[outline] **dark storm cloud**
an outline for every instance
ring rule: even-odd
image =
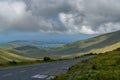
[[[75,34],[79,33],[88,34],[99,34],[113,31],[120,30],[120,1],[118,0],[1,0],[0,3],[0,29],[1,31],[10,30],[25,31],[30,32],[34,32],[53,33],[58,33],[62,34],[66,33],[67,34]]]

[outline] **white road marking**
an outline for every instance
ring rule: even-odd
[[[44,79],[48,77],[48,75],[44,75],[38,74],[31,77],[34,78]]]

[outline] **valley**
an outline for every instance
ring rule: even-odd
[[[21,57],[38,59],[43,59],[45,57],[49,57],[53,59],[59,59],[72,58],[83,55],[91,53],[95,53],[100,54],[98,53],[103,53],[111,51],[120,47],[120,36],[119,38],[120,31],[116,31],[116,32],[109,33],[98,36],[84,40],[80,40],[75,42],[66,43],[54,41],[52,42],[53,41],[48,42],[42,41],[23,41],[25,40],[14,41],[6,43],[0,45],[1,54],[3,54],[7,56],[5,53],[12,53],[12,56],[17,55],[18,56],[22,56],[18,59],[20,59]],[[34,44],[42,45],[45,44],[45,45],[48,44],[63,44],[55,47],[47,46],[49,47],[40,47],[39,45],[39,47]],[[8,61],[12,59],[11,57],[10,59],[4,56],[1,56],[2,63],[6,58]]]
[[[56,77],[52,80],[69,80],[67,79],[76,80],[102,80],[113,80],[113,77],[115,80],[117,79],[119,80],[120,78],[118,75],[120,75],[119,72],[119,65],[120,41],[120,36],[119,38],[120,31],[116,31],[118,32],[114,32],[105,34],[91,38],[85,40],[81,40],[74,42],[64,44],[54,47],[39,47],[34,45],[28,41],[15,41],[4,44],[0,45],[0,66],[1,68],[5,67],[16,66],[21,66],[21,70],[22,68],[23,70],[22,66],[28,65],[32,66],[37,65],[47,64],[54,65],[54,62],[57,66],[57,62],[61,61],[65,62],[67,62],[63,60],[69,59],[70,60],[70,65],[66,67],[67,63],[61,65],[61,66],[65,66],[66,70],[64,72],[62,69],[58,69],[57,67],[58,73],[58,74],[53,76]],[[50,73],[55,71],[48,68],[46,68],[45,71],[40,71],[43,73],[39,73],[33,72],[37,74],[38,75],[33,74],[33,78],[34,77],[39,76],[39,79],[41,80],[47,80],[47,77],[52,77],[53,75],[51,74],[46,76],[46,70],[50,71]],[[29,75],[24,77],[30,80],[32,80],[34,79],[30,77],[31,75],[27,73]],[[8,80],[9,77],[8,77],[4,78],[2,75],[2,80]],[[16,77],[10,77],[12,79],[16,79]],[[0,74],[2,74],[1,71],[5,69],[1,69],[0,72]],[[41,75],[43,78],[43,76],[46,78],[42,79],[41,79]],[[89,57],[91,56],[96,56],[93,58]],[[15,67],[15,69],[19,69],[19,67]],[[12,70],[8,68],[8,70],[13,71],[15,70]],[[23,76],[21,74],[21,73],[17,75]],[[74,61],[75,59],[75,62],[72,62],[71,64],[71,61]],[[67,68],[71,66],[73,67],[69,68]],[[66,74],[65,72],[68,70],[68,71]],[[114,73],[115,73],[115,75],[111,75]],[[59,68],[61,68],[60,66],[59,64]],[[31,71],[30,69],[28,72]],[[23,77],[22,80],[24,80]],[[69,65],[69,60],[68,63]],[[40,70],[42,69],[37,69]]]
[[[0,80],[120,80],[120,0],[0,0]]]

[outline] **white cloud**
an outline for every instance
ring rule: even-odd
[[[0,4],[0,16],[4,18],[4,17],[8,19],[6,20],[11,20],[16,18],[21,17],[25,14],[26,11],[25,10],[26,5],[22,2],[13,2],[1,1]]]
[[[0,1],[0,20],[2,25],[0,26],[2,31],[2,29],[5,29],[10,28],[12,27],[10,26],[16,22],[16,20],[18,20],[24,17],[26,13],[24,12],[26,12],[25,9],[26,6],[23,2],[19,1],[20,2],[17,1],[13,2],[9,1],[11,2],[7,1]]]
[[[97,31],[93,31],[90,27],[82,26],[81,30],[80,28],[80,33],[87,34],[98,34],[98,32]]]
[[[15,30],[19,31],[36,32],[51,33],[68,34],[76,34],[80,33],[85,34],[100,34],[113,31],[120,30],[120,4],[119,6],[120,1],[118,0],[1,0],[0,3],[0,30],[6,31],[7,30]]]

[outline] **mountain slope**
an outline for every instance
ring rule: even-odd
[[[30,45],[25,45],[13,47],[7,50],[7,51],[11,51],[9,52],[14,53],[18,55],[29,57],[38,58],[42,58],[47,56],[49,57],[56,58],[60,58],[73,57],[89,53],[93,52],[94,53],[105,53],[103,52],[111,51],[119,47],[120,47],[120,39],[119,34],[120,36],[120,31],[118,31],[114,32],[105,34],[92,38],[84,40],[82,40],[70,43],[67,44],[59,47],[53,48],[41,48],[36,46]],[[19,43],[23,44],[20,42],[18,40],[17,43]],[[14,42],[12,43],[16,43],[16,41]],[[23,41],[26,43],[28,42]]]
[[[105,48],[95,49],[92,50],[88,53],[99,53],[97,54],[102,53],[104,53],[115,50],[116,49],[120,47],[120,42],[116,43],[112,45],[104,47]]]
[[[54,58],[56,58],[56,54],[53,54],[52,50],[51,50],[48,48],[40,48],[33,46],[29,46],[31,45],[27,46],[24,46],[18,47],[8,50],[10,52],[15,53],[15,54],[24,56],[34,58],[42,58],[48,56]]]
[[[25,61],[31,61],[36,59],[25,57],[11,53],[3,50],[0,50],[0,63],[8,62],[9,61],[13,61],[13,60],[18,62]]]
[[[120,31],[116,31],[118,32],[114,32],[105,34],[92,38],[86,40],[82,40],[75,42],[67,44],[58,48],[57,47],[57,52],[63,54],[70,54],[79,53],[83,53],[88,52],[92,50],[101,49],[106,47],[111,46],[120,42],[120,39],[119,34],[120,36]],[[117,46],[116,47],[117,49]]]

